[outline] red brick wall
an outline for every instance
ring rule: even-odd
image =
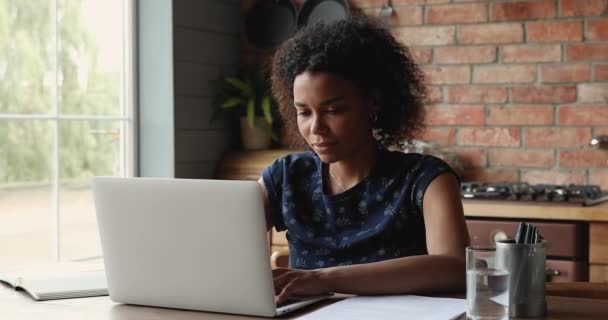
[[[599,184],[608,189],[608,151],[599,151],[586,146],[593,135],[608,134],[608,0],[550,0],[506,1],[452,0],[392,0],[396,10],[389,22],[395,36],[410,47],[419,63],[428,75],[433,103],[428,106],[427,129],[420,138],[433,141],[456,152],[465,167],[464,179],[496,181],[524,181],[534,183],[588,183]],[[378,0],[350,0],[352,6],[374,16],[386,1]]]
[[[526,1],[434,0],[392,0],[395,12],[388,22],[395,36],[410,47],[418,62],[428,75],[432,104],[428,106],[427,129],[420,138],[433,141],[457,153],[464,167],[464,178],[468,180],[507,181],[524,181],[534,183],[597,183],[608,189],[608,151],[594,150],[586,145],[593,136],[608,134],[608,0],[530,0]],[[376,15],[387,0],[350,0],[351,10]],[[245,10],[254,0],[242,0]],[[296,0],[298,7],[304,0]]]

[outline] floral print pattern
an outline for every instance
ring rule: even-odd
[[[422,212],[422,201],[426,189],[434,178],[446,172],[455,173],[445,162],[433,156],[395,152],[382,149],[375,165],[368,176],[358,184],[345,192],[333,195],[327,193],[323,175],[323,163],[312,151],[288,155],[277,160],[263,171],[262,176],[269,198],[272,222],[278,231],[286,230],[290,253],[290,268],[311,269],[379,261],[406,256],[426,254],[425,228]]]

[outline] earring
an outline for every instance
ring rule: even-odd
[[[378,120],[378,113],[376,112],[372,112],[370,115],[370,119],[372,123],[376,123]]]

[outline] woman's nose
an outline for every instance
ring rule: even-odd
[[[326,128],[326,124],[324,122],[323,118],[319,116],[313,116],[311,127],[311,133],[314,134],[318,134],[324,132]]]

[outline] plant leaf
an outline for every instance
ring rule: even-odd
[[[254,128],[255,124],[255,99],[251,98],[250,98],[247,105],[247,110],[246,114],[247,118],[247,121],[250,127],[250,128]]]
[[[243,103],[243,100],[240,98],[229,98],[222,104],[222,108],[227,109],[229,109],[239,105]]]
[[[273,119],[271,111],[271,107],[270,98],[269,96],[264,96],[261,102],[261,103],[263,114],[266,120],[269,124],[272,124]]]
[[[273,141],[278,141],[279,139],[278,137],[273,131],[272,125],[268,123],[263,123],[260,125],[257,126],[262,129],[265,133],[267,135],[271,137]]]
[[[230,77],[228,77],[224,80],[228,83],[234,87],[242,91],[245,95],[249,97],[252,96],[252,89],[251,85],[239,79]]]

